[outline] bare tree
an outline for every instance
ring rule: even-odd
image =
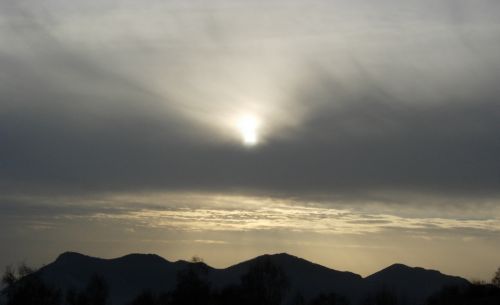
[[[45,284],[34,269],[28,267],[24,264],[20,264],[16,270],[9,266],[2,277],[2,282],[5,287],[2,291],[6,298],[6,305],[30,305],[34,304],[41,305],[61,305],[61,294],[58,290]]]
[[[195,266],[191,266],[184,270],[180,271],[177,275],[177,281],[175,290],[172,293],[172,302],[176,305],[202,305],[207,304],[211,294],[211,289],[210,284],[206,278],[205,269],[196,268]]]
[[[495,286],[500,288],[500,267],[499,267],[496,272],[491,281],[491,283]]]
[[[241,277],[241,285],[244,302],[243,304],[278,305],[282,304],[286,291],[289,287],[289,283],[288,278],[283,269],[268,258],[263,258],[253,263],[250,267],[246,274]]]
[[[190,262],[193,263],[202,263],[204,262],[203,258],[199,257],[201,256],[194,255],[191,259]]]
[[[15,269],[11,266],[7,266],[1,280],[2,284],[3,286],[4,284],[6,290],[10,287],[15,284],[15,283],[18,279]]]

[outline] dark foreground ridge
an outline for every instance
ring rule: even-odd
[[[240,298],[239,303],[246,303],[260,293],[270,299],[265,302],[257,298],[253,301],[264,305],[279,304],[388,304],[428,304],[428,299],[446,287],[466,287],[471,284],[463,278],[443,274],[438,271],[395,264],[364,278],[354,273],[334,270],[285,253],[260,256],[224,269],[213,268],[200,261],[181,261],[171,262],[157,255],[149,254],[132,254],[113,259],[103,259],[72,252],[67,252],[62,254],[53,262],[41,268],[33,274],[49,287],[55,287],[62,299],[60,304],[89,304],[93,302],[78,302],[78,291],[88,290],[89,284],[97,278],[108,295],[106,304],[121,305],[130,304],[136,298],[136,304],[159,304],[146,301],[156,296],[164,295],[164,304],[181,304],[182,293],[191,297],[196,294],[204,292],[204,300],[195,300],[185,301],[186,305],[209,304],[225,304],[234,303],[235,298]],[[71,303],[71,295],[76,301]],[[141,293],[143,299],[137,298]]]

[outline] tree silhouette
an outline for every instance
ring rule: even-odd
[[[175,305],[206,305],[210,297],[210,284],[201,276],[207,271],[200,267],[196,270],[196,266],[191,266],[186,270],[180,271],[177,276],[177,282],[175,290],[172,293],[172,303]]]
[[[312,300],[310,304],[313,305],[347,305],[350,303],[344,298],[339,296],[334,293],[329,293],[331,294],[321,294]]]
[[[373,295],[366,298],[365,298],[361,305],[396,305],[400,304],[400,301],[399,301],[397,296],[392,292],[386,289],[381,289]]]
[[[7,268],[2,278],[2,283],[6,286],[2,292],[6,297],[6,305],[31,305],[35,304],[40,305],[61,305],[61,296],[59,291],[46,285],[35,272],[35,270],[23,264],[18,267],[17,272],[11,267]]]
[[[255,262],[249,269],[247,273],[242,276],[241,281],[241,286],[244,299],[244,304],[277,305],[281,305],[284,295],[284,294],[289,285],[288,279],[284,271],[280,267],[276,265],[268,258],[264,258]]]
[[[88,283],[84,291],[77,293],[75,290],[71,289],[67,292],[66,297],[66,305],[108,305],[108,286],[103,277],[96,274],[90,278]]]
[[[222,290],[213,292],[212,294],[212,298],[213,304],[220,305],[228,305],[241,304],[242,302],[242,291],[240,286],[238,285],[231,285],[224,287]]]
[[[137,296],[129,305],[156,305],[159,303],[158,302],[155,296],[149,291],[145,291]]]
[[[108,286],[103,277],[98,275],[94,275],[90,280],[86,288],[85,292],[88,298],[90,305],[107,305],[108,301]]]
[[[17,281],[18,279],[18,275],[17,277],[16,272],[11,266],[7,266],[5,271],[2,277],[2,284],[5,285],[6,292],[8,292],[8,289],[14,285]]]
[[[291,300],[289,304],[292,305],[306,305],[306,301],[302,295],[303,294],[297,293],[296,293],[294,297]]]
[[[200,257],[196,255],[195,255],[191,258],[190,262],[193,263],[202,263],[204,262],[203,258]]]
[[[426,305],[496,305],[500,304],[500,288],[490,284],[480,283],[476,282],[466,286],[453,286],[445,287],[440,291],[429,298]]]
[[[500,288],[500,266],[495,273],[491,281],[492,285],[493,285]]]
[[[85,302],[83,301],[81,301],[80,298],[80,294],[78,294],[74,288],[70,288],[66,293],[66,297],[65,300],[67,305],[79,305],[83,303]]]

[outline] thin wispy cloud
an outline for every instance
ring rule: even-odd
[[[47,205],[37,204],[38,209],[33,207],[17,207],[21,210],[25,209],[29,215],[46,221],[28,222],[29,226],[36,229],[49,228],[56,223],[80,219],[90,222],[95,221],[117,221],[132,227],[136,227],[188,231],[242,231],[289,230],[295,232],[307,232],[325,234],[367,234],[399,229],[424,233],[429,230],[429,239],[438,231],[451,231],[458,230],[462,234],[470,233],[476,236],[481,231],[493,233],[500,231],[500,214],[490,213],[489,217],[472,219],[461,214],[445,217],[405,217],[395,214],[368,212],[357,209],[324,207],[324,203],[290,201],[270,198],[212,195],[185,195],[189,200],[175,207],[175,201],[185,197],[180,194],[171,195],[165,194],[155,197],[155,202],[140,202],[138,196],[129,202],[110,198],[79,200],[81,206],[77,203],[69,208],[65,205],[59,206],[55,205],[52,211],[43,210]],[[10,214],[4,214],[6,218],[19,216]]]

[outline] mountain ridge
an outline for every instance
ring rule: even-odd
[[[429,296],[445,286],[450,285],[467,285],[468,281],[460,277],[446,275],[438,271],[425,269],[421,267],[412,267],[399,263],[393,264],[370,275],[365,277],[349,271],[339,271],[287,253],[264,254],[224,268],[214,268],[202,262],[191,262],[180,260],[173,262],[155,254],[146,254],[134,253],[115,258],[104,259],[90,256],[76,252],[64,252],[57,257],[55,261],[41,268],[37,272],[43,280],[63,290],[74,289],[81,290],[93,274],[99,274],[109,283],[110,295],[114,305],[120,305],[125,304],[141,292],[146,290],[156,293],[174,290],[178,273],[192,266],[203,269],[213,289],[221,289],[228,286],[238,284],[242,276],[255,264],[261,261],[268,260],[283,269],[290,282],[289,295],[301,294],[308,300],[320,294],[334,293],[344,296],[355,303],[359,301],[361,295],[372,294],[381,289],[388,289],[399,295],[404,296],[412,304],[419,304]]]

